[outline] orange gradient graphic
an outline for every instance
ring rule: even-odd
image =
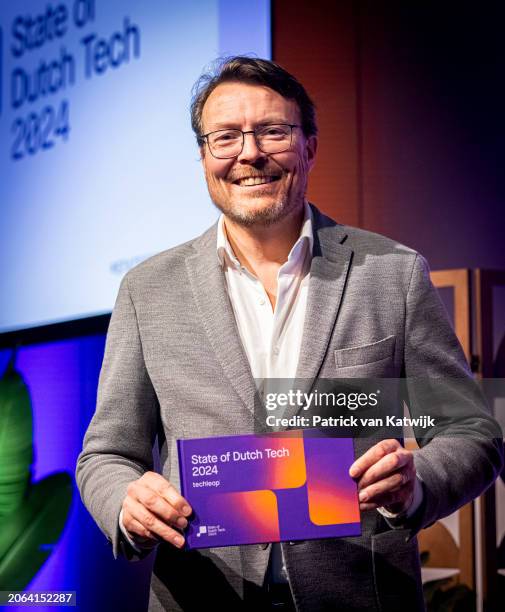
[[[360,518],[356,484],[349,478],[348,471],[353,454],[353,445],[352,440],[328,438],[306,439],[307,465],[307,491],[309,515],[311,521],[316,525],[327,525],[359,522]]]
[[[217,517],[221,513],[225,513],[228,520],[226,525],[227,529],[233,531],[235,537],[253,535],[256,541],[279,541],[280,537],[277,500],[275,495],[272,491],[261,490],[255,491],[228,493],[214,496],[211,506],[212,512],[217,512]]]
[[[304,485],[307,479],[305,461],[304,445],[303,438],[299,432],[285,433],[278,437],[274,436],[268,439],[268,444],[264,443],[264,446],[278,453],[278,457],[269,459],[266,464],[268,475],[266,479],[268,488],[277,489],[297,488]]]
[[[360,519],[359,508],[356,502],[356,493],[353,491],[348,491],[336,489],[334,483],[322,480],[317,483],[310,483],[307,488],[308,496],[309,515],[312,522],[317,525],[327,525],[345,523],[359,522]]]

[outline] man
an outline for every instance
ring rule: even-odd
[[[211,200],[223,213],[217,225],[195,240],[155,256],[129,272],[123,280],[110,325],[99,389],[97,411],[88,430],[77,468],[77,479],[84,502],[112,544],[114,553],[136,558],[157,547],[151,587],[150,610],[254,609],[343,610],[381,609],[386,610],[423,609],[418,553],[414,534],[484,491],[501,469],[500,432],[493,420],[479,407],[458,423],[459,430],[473,428],[465,438],[434,435],[431,442],[412,454],[396,440],[354,440],[357,459],[349,472],[358,484],[363,533],[362,537],[185,551],[183,531],[193,510],[179,492],[176,439],[245,433],[254,431],[255,378],[349,378],[417,376],[471,379],[461,350],[430,280],[424,260],[415,252],[380,236],[336,224],[305,202],[307,180],[318,150],[314,106],[300,83],[275,63],[263,60],[238,57],[225,62],[216,73],[201,80],[192,107],[192,119]],[[161,471],[153,472],[152,447],[157,436]]]

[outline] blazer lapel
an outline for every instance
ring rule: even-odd
[[[204,327],[216,356],[232,386],[250,412],[255,414],[255,398],[257,392],[250,368],[249,363],[241,342],[234,314],[228,295],[224,275],[218,259],[216,248],[217,240],[217,223],[205,233],[193,244],[197,252],[187,259],[187,270],[195,301],[199,310]]]
[[[327,351],[328,345],[342,301],[353,254],[352,249],[343,244],[347,236],[344,229],[312,206],[314,222],[314,239],[313,256],[310,271],[310,278],[308,298],[301,348],[297,370],[295,387],[303,392],[310,392],[314,384]],[[293,405],[292,409],[287,409],[283,416],[290,417],[298,412],[299,407]]]

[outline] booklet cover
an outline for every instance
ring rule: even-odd
[[[361,535],[361,530],[357,486],[347,473],[354,460],[353,440],[348,438],[332,438],[310,430],[281,432],[281,433],[178,440],[178,447],[182,494],[190,503],[194,512],[186,532],[187,548],[200,548]]]

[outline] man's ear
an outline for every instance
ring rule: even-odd
[[[315,163],[318,143],[317,135],[312,135],[307,138],[306,145],[307,159],[309,172]]]

